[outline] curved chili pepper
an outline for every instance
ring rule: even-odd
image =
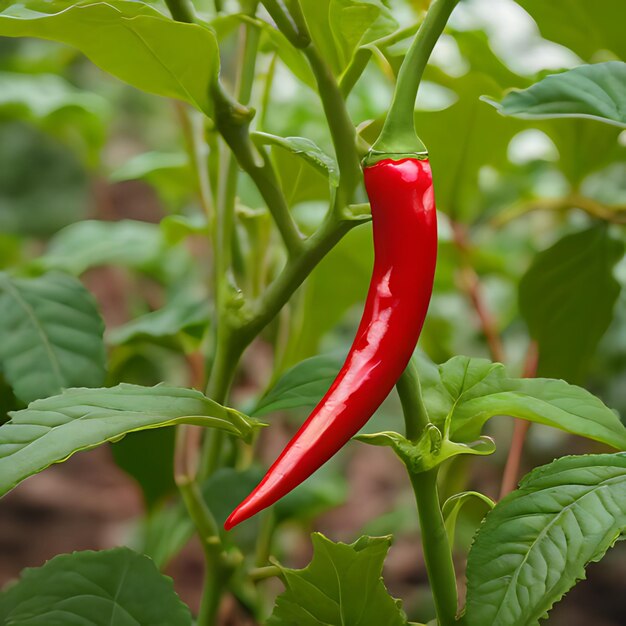
[[[328,391],[253,492],[238,506],[226,521],[224,528],[228,530],[277,501],[306,479],[338,451],[369,419],[390,392],[410,360],[421,331],[431,296],[437,253],[437,224],[431,171],[428,159],[406,158],[397,161],[387,158],[365,168],[364,175],[372,213],[375,259],[372,277],[362,318],[355,339],[344,364]]]

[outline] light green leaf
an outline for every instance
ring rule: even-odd
[[[565,236],[551,247],[536,256],[531,266],[519,284],[519,300],[520,310],[528,325],[531,336],[538,341],[539,349],[538,375],[564,378],[573,383],[581,383],[597,345],[613,319],[613,311],[621,290],[620,285],[613,275],[614,266],[624,255],[624,243],[611,237],[605,227],[598,227]]]
[[[180,271],[180,266],[184,261],[181,256],[174,253],[182,250],[171,249],[158,225],[140,221],[128,220],[113,222],[86,220],[68,226],[51,239],[46,253],[34,263],[48,270],[53,269],[60,270],[79,275],[91,268],[109,264],[123,266],[152,273],[169,275]]]
[[[436,371],[419,363],[425,403],[432,421],[446,431],[452,440],[462,442],[476,440],[485,422],[494,416],[507,415],[555,427],[567,432],[605,443],[618,449],[626,449],[626,429],[617,416],[597,398],[584,389],[559,380],[539,378],[508,378],[503,365],[483,359],[456,356],[438,367]]]
[[[106,358],[103,337],[104,326],[94,299],[76,278],[58,273],[49,273],[37,278],[15,278],[0,272],[0,361],[6,377],[20,399],[26,402],[58,393],[65,387],[81,385],[96,387],[103,384],[106,371]]]
[[[619,17],[623,9],[623,0],[602,0],[601,10],[593,3],[583,0],[560,0],[556,2],[547,2],[543,0],[516,0],[535,20],[543,37],[547,39],[568,47],[586,61],[591,62],[599,55],[606,57],[606,50],[610,51],[618,58],[626,58],[626,38],[624,38],[623,21]]]
[[[450,545],[454,544],[456,525],[459,514],[464,505],[472,501],[478,501],[485,507],[485,511],[489,511],[495,506],[495,502],[485,495],[479,492],[473,491],[468,491],[456,494],[447,499],[442,508],[442,513],[444,517],[444,521]]]
[[[541,119],[570,117],[579,118],[589,118],[620,127],[626,127],[626,111],[622,105],[626,100],[626,63],[615,61],[581,66],[565,72],[548,76],[524,90],[514,90],[507,93],[500,103],[484,96],[481,98],[496,108],[502,115],[516,117],[523,119]]]
[[[384,560],[391,544],[391,537],[362,537],[353,544],[334,543],[319,533],[314,533],[312,537],[314,554],[310,565],[300,571],[281,567],[287,590],[277,598],[273,614],[267,622],[267,626],[326,626],[332,624],[344,624],[352,626],[404,626],[408,623],[398,602],[389,596],[381,577]]]
[[[256,132],[252,134],[252,139],[259,145],[273,145],[278,146],[300,157],[310,164],[318,171],[328,178],[329,184],[333,187],[337,187],[339,183],[339,173],[338,166],[334,158],[325,153],[312,141],[308,139],[300,137],[281,137],[267,133],[261,132]]]
[[[116,548],[101,552],[86,551],[56,556],[41,567],[24,569],[19,581],[0,594],[0,622],[6,626],[30,626],[82,624],[125,626],[192,626],[191,613],[175,593],[171,579],[160,574],[151,559],[125,548]]]
[[[112,344],[117,345],[139,340],[147,340],[169,344],[177,340],[189,337],[200,338],[208,324],[210,315],[208,298],[195,298],[183,292],[159,309],[140,316],[123,325],[112,330],[108,335],[108,339]]]
[[[181,99],[210,115],[209,87],[219,71],[219,52],[215,36],[211,30],[200,25],[175,22],[147,4],[128,0],[111,0],[107,2],[56,0],[45,2],[29,0],[19,3],[0,1],[0,36],[17,37],[34,37],[65,43],[78,49],[103,70],[138,88],[153,94]]]
[[[468,582],[466,620],[467,626],[537,626],[553,605],[579,580],[585,577],[585,567],[589,562],[598,561],[626,529],[626,454],[605,454],[562,458],[546,466],[536,469],[523,479],[519,488],[496,505],[480,529],[469,555],[467,570]]]
[[[0,495],[4,494],[21,481],[55,463],[64,461],[76,452],[93,448],[107,441],[113,441],[130,432],[179,424],[191,424],[219,429],[235,436],[248,440],[259,423],[232,409],[221,406],[198,391],[161,385],[155,387],[121,384],[111,388],[90,389],[82,388],[70,389],[59,395],[33,402],[25,409],[11,413],[11,420],[0,427]]]
[[[326,392],[335,378],[343,361],[342,356],[330,354],[313,357],[300,362],[283,374],[275,384],[259,401],[252,414],[256,416],[264,415],[271,412],[293,408],[308,407],[313,408]]]
[[[336,75],[340,75],[349,63],[356,49],[394,31],[397,27],[397,23],[384,3],[377,0],[360,1],[350,0],[303,0],[301,4],[313,41]]]

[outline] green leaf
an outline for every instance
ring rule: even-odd
[[[334,158],[325,153],[312,141],[308,139],[300,137],[281,137],[267,133],[261,132],[253,132],[252,137],[253,141],[259,145],[271,145],[278,146],[300,157],[329,179],[329,184],[333,187],[337,187],[339,183],[339,171],[338,166]]]
[[[319,533],[314,533],[312,537],[314,553],[311,563],[304,570],[281,568],[287,590],[277,598],[273,614],[267,622],[267,626],[324,626],[332,624],[344,624],[352,626],[405,626],[407,622],[399,603],[388,594],[381,577],[384,560],[391,544],[391,537],[362,537],[353,544],[334,543]]]
[[[536,626],[554,604],[579,580],[585,577],[585,567],[589,562],[598,561],[626,529],[626,454],[605,454],[562,458],[535,470],[522,480],[519,488],[497,504],[480,529],[469,555],[467,570],[468,582],[466,620],[468,626]]]
[[[358,48],[394,31],[397,27],[397,23],[384,3],[377,0],[360,1],[350,0],[302,0],[301,5],[314,43],[337,76],[346,68]]]
[[[581,66],[565,72],[548,76],[524,90],[514,90],[507,93],[499,104],[484,95],[481,99],[495,107],[502,115],[526,119],[571,118],[589,118],[620,127],[626,127],[626,113],[623,109],[623,104],[626,99],[626,63],[615,61]]]
[[[618,449],[626,449],[626,429],[616,414],[585,389],[569,384],[564,381],[540,378],[509,378],[503,365],[482,359],[458,356],[435,368],[419,363],[424,400],[432,421],[446,432],[452,440],[462,442],[476,440],[485,422],[494,416],[507,415],[555,427],[567,432],[605,443]]]
[[[219,429],[230,434],[249,440],[259,423],[234,410],[220,405],[194,390],[159,385],[154,387],[121,384],[111,388],[89,389],[82,388],[70,389],[60,395],[35,401],[25,409],[11,413],[12,419],[0,428],[0,495],[4,494],[21,481],[55,463],[64,461],[76,452],[93,448],[107,441],[113,441],[130,432],[179,424],[191,424]]]
[[[151,560],[126,548],[118,548],[101,552],[86,551],[56,556],[41,567],[24,569],[19,581],[2,592],[0,596],[0,622],[6,626],[30,626],[82,624],[126,626],[150,625],[155,626],[192,626],[191,613],[175,593],[171,579],[160,574]]]
[[[283,374],[275,384],[259,401],[252,414],[256,416],[264,415],[271,412],[293,408],[308,407],[314,407],[326,392],[335,378],[343,361],[342,355],[329,354],[312,357],[300,362]]]
[[[585,0],[559,0],[559,2],[547,2],[543,0],[517,0],[518,4],[528,11],[535,20],[543,37],[547,39],[568,47],[586,61],[592,62],[598,53],[605,56],[608,49],[618,58],[626,58],[626,39],[624,38],[623,21],[618,18],[623,10],[623,0],[603,0],[600,11],[596,5]]]
[[[78,49],[103,70],[140,89],[154,94],[181,99],[210,115],[209,87],[219,71],[219,53],[216,39],[212,31],[200,25],[175,22],[145,3],[126,0],[111,0],[107,2],[56,0],[49,2],[26,0],[18,4],[6,0],[0,2],[0,36],[42,38],[67,44]]]
[[[93,297],[76,278],[57,273],[50,273],[34,279],[16,278],[0,272],[0,359],[7,379],[14,389],[17,396],[25,402],[58,393],[65,387],[82,385],[96,387],[103,384],[106,370],[106,358],[103,337],[104,326]]]
[[[371,445],[391,447],[406,466],[412,475],[430,470],[452,457],[462,454],[467,454],[484,456],[495,453],[495,443],[491,438],[484,436],[470,444],[456,443],[444,437],[439,429],[433,424],[428,424],[421,435],[417,442],[413,442],[398,433],[389,431],[370,434],[356,435],[354,439]]]
[[[46,269],[55,269],[78,275],[94,267],[110,264],[123,266],[148,272],[171,274],[180,271],[181,259],[167,243],[161,230],[158,225],[134,220],[124,220],[113,222],[86,220],[69,226],[58,233],[50,242],[47,252],[34,263]]]
[[[108,339],[114,346],[140,340],[149,340],[154,342],[170,344],[178,338],[189,337],[201,338],[208,324],[210,315],[208,298],[197,299],[188,294],[183,293],[165,304],[162,308],[140,316],[123,325],[112,330],[108,335]]]
[[[582,381],[598,344],[613,319],[613,311],[620,293],[620,285],[613,275],[614,267],[624,254],[624,243],[609,236],[606,228],[598,227],[565,236],[551,247],[537,255],[519,284],[519,300],[520,310],[528,325],[531,336],[538,341],[539,349],[538,372],[540,376],[561,377],[576,384]]]

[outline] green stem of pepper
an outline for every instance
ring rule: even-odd
[[[426,148],[417,135],[415,129],[414,116],[415,102],[419,86],[428,60],[437,41],[441,35],[452,12],[459,0],[434,0],[430,6],[426,16],[420,27],[400,69],[392,102],[380,136],[371,148],[373,153],[426,153]]]

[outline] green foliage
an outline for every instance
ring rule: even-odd
[[[93,389],[78,388],[67,390],[60,395],[34,401],[25,409],[11,413],[11,420],[0,427],[0,495],[4,494],[25,478],[55,463],[64,461],[76,452],[93,448],[107,441],[114,441],[130,432],[179,424],[190,424],[219,429],[248,441],[259,424],[232,409],[221,406],[197,391],[160,385],[155,387],[121,384],[113,388]]]
[[[508,92],[499,104],[486,98],[502,115],[517,117],[524,119],[540,119],[570,117],[579,118],[589,118],[621,127],[626,127],[626,114],[622,109],[622,104],[626,99],[626,63],[614,61],[592,65],[579,66],[563,73],[548,76],[524,90],[516,90]]]
[[[96,387],[104,382],[106,364],[103,337],[104,326],[93,298],[80,282],[74,278],[60,273],[49,273],[37,278],[15,278],[0,272],[0,333],[4,339],[0,342],[0,360],[7,380],[13,387],[17,396],[26,403],[39,398],[60,393],[63,388],[82,385]]]
[[[499,415],[507,415],[548,425],[610,445],[618,449],[626,449],[626,430],[616,414],[603,404],[600,400],[584,389],[559,380],[536,378],[510,378],[502,365],[481,359],[458,356],[435,368],[422,366],[420,370],[424,399],[430,418],[435,424],[443,426],[452,440],[461,442],[476,440],[486,420]]]
[[[613,275],[614,267],[624,254],[624,243],[610,236],[606,228],[597,227],[566,236],[551,247],[535,256],[531,266],[519,284],[519,298],[520,312],[527,322],[531,336],[537,340],[539,348],[538,375],[550,377],[561,377],[573,383],[582,383],[591,357],[613,318],[613,311],[622,288]]]
[[[86,551],[57,556],[41,567],[25,569],[19,581],[0,593],[0,621],[7,626],[25,626],[90,623],[96,625],[136,626],[142,624],[157,626],[192,626],[191,613],[175,593],[171,579],[159,573],[151,560],[126,548],[118,548],[101,552]]]
[[[480,529],[469,555],[467,571],[468,587],[465,619],[468,626],[536,626],[556,602],[579,580],[585,577],[584,568],[590,562],[599,560],[626,529],[626,455],[622,454],[564,457],[531,472],[521,483],[519,488],[496,505]]]
[[[312,537],[314,554],[310,565],[300,571],[281,567],[282,574],[287,590],[278,597],[272,617],[267,622],[267,626],[319,626],[323,624],[349,624],[353,626],[376,626],[383,624],[390,626],[403,626],[408,624],[398,601],[389,596],[381,577],[383,562],[391,543],[390,537],[362,537],[353,544],[334,543],[319,533],[314,533]]]
[[[19,37],[37,37],[65,43],[77,48],[101,68],[133,86],[153,94],[181,99],[206,112],[210,112],[209,87],[219,71],[219,54],[216,40],[212,31],[199,25],[174,22],[149,5],[128,0],[115,0],[104,2],[56,0],[44,3],[32,0],[17,4],[6,0],[0,3],[0,36]]]

